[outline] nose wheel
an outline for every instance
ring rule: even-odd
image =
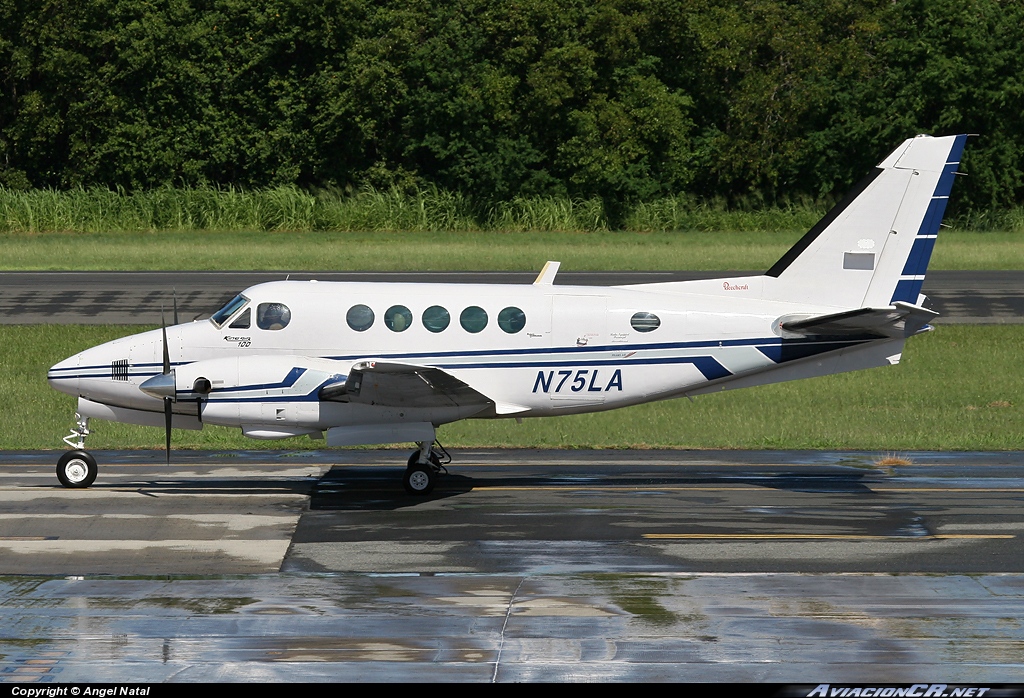
[[[98,470],[96,462],[93,456],[84,450],[75,450],[64,453],[58,461],[56,472],[58,479],[65,488],[87,488],[93,483],[97,475]]]
[[[98,470],[95,458],[84,450],[85,440],[90,433],[88,426],[88,418],[76,413],[75,417],[76,427],[71,429],[71,433],[62,440],[74,450],[64,453],[58,461],[56,472],[58,479],[63,486],[69,488],[87,488],[93,483],[97,475]]]

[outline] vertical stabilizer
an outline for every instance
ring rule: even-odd
[[[886,307],[897,301],[916,304],[966,139],[965,135],[942,137],[919,136],[905,141],[886,158],[765,274],[777,279],[768,295],[781,299],[847,308]]]

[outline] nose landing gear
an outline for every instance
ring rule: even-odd
[[[64,487],[71,488],[88,488],[94,481],[98,472],[97,464],[94,457],[84,450],[85,438],[89,435],[88,418],[76,413],[76,428],[72,428],[70,434],[62,439],[75,450],[64,453],[58,461],[56,470],[57,478]]]

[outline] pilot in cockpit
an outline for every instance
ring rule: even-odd
[[[270,330],[279,330],[287,326],[290,321],[290,310],[286,305],[279,303],[259,304],[257,315],[257,324],[261,329]]]

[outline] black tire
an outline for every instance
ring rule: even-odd
[[[403,485],[407,493],[414,496],[425,496],[431,493],[437,481],[437,474],[430,465],[417,465],[410,466],[406,471],[403,477]]]
[[[96,478],[98,471],[96,462],[92,455],[82,450],[75,450],[64,453],[58,461],[56,472],[58,480],[65,488],[88,488]]]

